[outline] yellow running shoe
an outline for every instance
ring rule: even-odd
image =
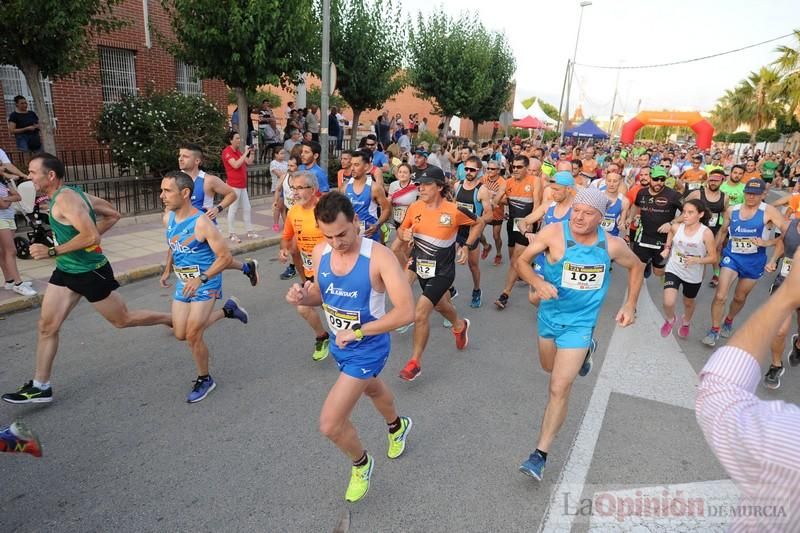
[[[329,354],[329,350],[330,338],[325,339],[320,341],[320,340],[315,341],[315,349],[312,355],[312,359],[315,361],[321,361],[327,358]]]
[[[401,428],[394,433],[389,433],[388,438],[388,447],[387,456],[391,459],[398,458],[404,451],[407,437],[413,425],[412,420],[408,417],[400,417],[401,424]]]
[[[370,484],[370,480],[374,465],[374,460],[372,456],[367,453],[367,464],[360,467],[353,466],[350,480],[345,497],[346,501],[351,502],[356,502],[362,499],[368,492]]]

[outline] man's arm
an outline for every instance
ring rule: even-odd
[[[2,165],[3,170],[13,175],[17,176],[21,178],[28,178],[24,173],[22,173],[13,163],[9,162]]]
[[[106,200],[90,194],[86,194],[90,201],[93,209],[96,215],[100,215],[100,220],[96,223],[98,231],[100,235],[104,234],[120,220],[121,214],[115,209],[111,203]]]
[[[607,236],[609,254],[610,258],[621,266],[628,269],[628,280],[627,297],[626,301],[616,316],[616,320],[619,325],[623,327],[630,325],[634,322],[639,294],[643,283],[645,266],[627,245],[624,240],[618,237]]]
[[[196,235],[199,241],[204,241],[208,243],[214,253],[216,258],[209,268],[204,273],[210,278],[215,276],[221,273],[233,262],[233,258],[229,248],[227,242],[214,224],[204,217],[198,217],[196,224]]]
[[[223,198],[215,209],[210,209],[207,214],[209,218],[213,220],[220,212],[236,201],[236,194],[234,190],[217,176],[206,174],[204,184],[208,184],[209,190],[212,194],[218,194],[224,197]]]
[[[10,120],[8,123],[10,133],[13,135],[19,134],[31,131],[34,131],[38,129],[38,122],[36,124],[20,128],[17,128],[16,123]]]
[[[379,319],[363,325],[361,329],[364,335],[375,335],[392,331],[401,326],[411,323],[415,320],[415,304],[412,290],[405,274],[395,255],[384,246],[372,246],[372,263],[370,267],[371,273],[377,272],[383,282],[388,296],[393,306],[391,310],[387,312]]]
[[[66,189],[59,195],[58,210],[58,218],[73,226],[78,234],[68,241],[55,247],[56,254],[60,255],[95,246],[100,244],[101,237],[97,227],[90,217],[88,204],[74,191]],[[32,256],[36,259],[48,257],[48,250],[46,246],[41,244],[32,244],[30,248]]]
[[[551,224],[542,229],[520,255],[515,266],[520,277],[534,289],[543,300],[557,298],[558,292],[557,288],[551,284],[547,282],[539,275],[534,272],[532,265],[535,258],[549,249],[552,242],[561,238],[561,224]]]
[[[488,224],[493,220],[493,216],[491,198],[490,192],[486,186],[482,186],[478,193],[478,199],[482,206],[482,213],[481,218],[484,224]]]
[[[732,209],[728,208],[725,212],[723,221],[718,232],[716,236],[716,247],[719,249],[727,236],[729,226],[732,214]]]
[[[322,305],[322,299],[319,284],[306,281],[302,286],[298,283],[294,283],[290,288],[286,296],[287,302],[293,305],[300,305],[310,307],[318,307]],[[326,243],[317,244],[312,253],[313,271],[319,272],[320,259]]]

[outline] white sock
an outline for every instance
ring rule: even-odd
[[[41,390],[46,390],[50,388],[50,382],[48,381],[43,383],[38,381],[34,379],[33,382],[33,386]]]

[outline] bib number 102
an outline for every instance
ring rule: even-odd
[[[598,274],[596,273],[576,272],[572,271],[574,272],[569,272],[570,280],[574,281],[587,282],[594,282],[597,280]]]

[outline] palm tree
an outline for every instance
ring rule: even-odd
[[[727,89],[725,94],[719,98],[715,107],[711,113],[712,115],[711,120],[717,130],[724,132],[734,132],[741,122],[739,110],[735,108],[733,102],[734,98],[733,91]]]
[[[780,85],[781,77],[773,70],[763,67],[757,72],[753,72],[737,86],[733,93],[732,105],[738,110],[742,120],[750,125],[751,133],[751,142],[755,142],[756,131],[768,126],[777,116],[782,115],[786,112],[785,102],[780,99],[781,89]]]
[[[786,99],[789,103],[791,112],[796,112],[800,103],[800,29],[793,31],[794,43],[794,47],[791,46],[781,45],[774,50],[781,55],[772,63],[776,68],[778,73],[782,75],[779,91],[780,96]]]

